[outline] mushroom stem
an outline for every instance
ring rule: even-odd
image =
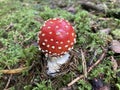
[[[47,69],[47,74],[53,77],[55,76],[58,71],[59,73],[60,66],[66,63],[69,59],[70,54],[68,53],[66,53],[66,54],[60,57],[53,57],[49,58],[48,62],[47,63],[48,71]]]

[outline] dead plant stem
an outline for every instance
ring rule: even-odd
[[[104,52],[96,62],[89,68],[88,69],[87,73],[88,71],[88,74],[91,70],[92,72],[92,69],[96,66],[102,61],[105,56],[106,52]],[[79,80],[85,77],[84,75],[81,75],[79,76],[73,80],[69,83],[68,84],[67,86],[69,87],[70,86],[77,82]]]

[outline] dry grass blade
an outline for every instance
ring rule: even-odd
[[[23,72],[23,71],[28,69],[28,67],[22,67],[20,68],[7,70],[0,70],[0,73],[7,74],[15,74]]]
[[[105,56],[106,52],[104,52],[97,61],[97,62],[94,63],[88,70],[88,72],[92,71],[92,69],[96,66],[102,61]],[[73,80],[69,83],[68,84],[67,86],[70,86],[77,82],[79,80],[85,77],[84,75],[81,75],[79,76]]]
[[[118,67],[117,61],[115,60],[113,56],[111,56],[111,60],[112,66],[114,71],[116,71]]]
[[[82,49],[81,50],[82,62],[83,72],[86,79],[87,76],[87,69],[85,57]]]
[[[81,75],[79,76],[72,81],[67,85],[68,87],[72,85],[82,78],[84,78],[84,75]]]
[[[11,77],[12,79],[12,74],[11,74],[6,85],[4,90],[7,89],[10,83]]]

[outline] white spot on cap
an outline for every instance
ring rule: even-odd
[[[74,47],[70,48],[73,49],[73,48]]]
[[[42,52],[45,52],[43,49]]]
[[[61,54],[56,54],[59,56]]]
[[[74,43],[76,43],[76,39],[74,37]]]
[[[56,28],[59,28],[59,26],[56,26]]]
[[[72,33],[72,36],[74,36],[74,33]]]
[[[48,52],[50,54],[53,52]]]
[[[61,44],[63,44],[62,40],[60,43]]]
[[[53,20],[57,20],[57,18],[53,18]]]
[[[55,49],[55,46],[50,47],[53,49]]]
[[[48,52],[48,50],[45,50],[45,52]]]
[[[54,22],[50,21],[51,24],[54,24],[52,23]]]
[[[65,27],[68,28],[67,24]]]
[[[45,36],[44,32],[42,35],[43,36]]]
[[[43,32],[41,31],[40,30],[38,34],[41,34]]]
[[[45,39],[43,40],[46,42],[49,40]]]
[[[70,43],[70,40],[67,40],[68,43]]]
[[[49,34],[52,34],[52,32],[49,32]]]
[[[46,24],[47,21],[49,20],[45,21]]]
[[[41,50],[40,46],[39,49],[40,50]]]
[[[48,26],[47,28],[49,29],[52,28]]]
[[[78,35],[75,35],[75,39],[77,36]]]
[[[64,56],[61,55],[60,57],[62,58]],[[61,54],[62,54],[62,53],[61,52]]]
[[[71,46],[72,45],[75,43],[71,42]]]
[[[66,34],[68,35],[70,33],[67,32]]]
[[[45,27],[45,23],[43,26]]]
[[[69,47],[67,46],[69,45],[65,45],[65,48]]]
[[[60,42],[56,41],[56,45],[57,44]]]
[[[64,52],[64,54],[67,54],[67,52]]]
[[[62,47],[58,47],[58,49],[62,49]]]
[[[61,52],[61,54],[64,54],[66,52]]]
[[[72,48],[68,48],[69,52]]]
[[[38,36],[38,41],[40,41],[40,38]]]
[[[50,41],[54,41],[54,39],[50,39]]]
[[[43,45],[45,45],[44,41],[42,44]]]
[[[50,48],[48,47],[50,47],[49,43],[46,47]]]
[[[68,20],[67,19],[66,21],[69,26],[70,24]]]

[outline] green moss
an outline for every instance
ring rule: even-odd
[[[115,39],[120,39],[120,29],[115,29],[117,30],[113,30],[112,33]]]
[[[61,8],[51,9],[50,7],[46,6],[44,7],[44,11],[40,12],[40,16],[45,20],[52,18],[54,18],[58,17],[66,19],[70,21],[71,20],[74,18],[74,15],[69,12],[68,12],[64,10],[59,9]]]
[[[92,85],[91,87],[90,83],[83,81],[85,80],[80,80],[77,82],[78,88],[78,90],[92,90]]]

